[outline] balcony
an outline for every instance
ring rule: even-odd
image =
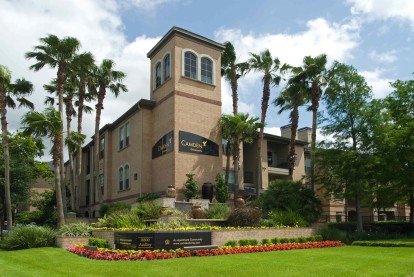
[[[282,157],[278,157],[272,158],[268,157],[268,172],[269,174],[286,175],[286,176],[289,175],[287,157],[283,158]]]

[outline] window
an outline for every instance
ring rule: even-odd
[[[99,143],[99,158],[102,159],[104,158],[104,145],[105,141],[104,138],[100,138]]]
[[[100,175],[99,176],[99,183],[101,191],[101,194],[104,195],[104,175],[102,174]]]
[[[129,180],[129,165],[125,165],[124,170],[124,175],[125,185],[125,189],[129,189],[130,185]]]
[[[311,161],[310,157],[306,157],[305,155],[304,165],[305,163],[305,172],[306,174],[310,174],[311,172]]]
[[[124,186],[123,182],[124,178],[124,171],[123,167],[120,167],[119,170],[119,191],[120,191],[124,190]]]
[[[211,60],[208,58],[205,57],[201,58],[201,81],[211,84],[213,83],[213,77],[212,68],[213,68],[212,64],[213,64]]]
[[[126,131],[125,138],[125,146],[128,146],[130,143],[130,126],[129,122],[125,124],[125,133]]]
[[[185,76],[193,79],[197,79],[197,56],[192,53],[187,51],[186,53],[185,51],[184,70],[184,74]]]
[[[155,86],[156,88],[160,86],[161,84],[162,79],[161,78],[161,64],[160,62],[158,63],[157,64],[155,68]]]
[[[170,79],[171,75],[170,70],[171,69],[170,64],[170,54],[167,54],[164,59],[164,81]]]
[[[130,144],[130,124],[128,121],[127,123],[119,128],[119,148],[120,150],[124,148]]]

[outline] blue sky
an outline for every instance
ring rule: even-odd
[[[122,1],[108,0],[103,1],[97,0],[16,0],[12,1],[0,0],[0,35],[2,39],[0,46],[0,63],[10,68],[14,79],[24,77],[35,84],[35,93],[31,97],[40,111],[45,107],[41,104],[46,96],[41,86],[55,76],[55,71],[47,69],[35,73],[27,69],[33,62],[24,59],[24,53],[32,50],[40,38],[50,33],[60,36],[74,36],[82,42],[82,51],[91,51],[99,61],[106,57],[115,60],[119,69],[129,74],[126,83],[130,91],[114,100],[110,96],[107,103],[116,101],[116,105],[106,104],[101,124],[110,123],[141,98],[149,98],[149,62],[145,55],[172,26],[181,27],[219,42],[229,40],[235,45],[240,61],[247,60],[250,51],[257,53],[267,48],[284,63],[299,65],[305,55],[327,54],[330,63],[336,60],[352,65],[365,77],[376,98],[385,97],[390,91],[388,83],[398,79],[413,79],[414,63],[413,47],[414,23],[414,1],[410,0],[316,0],[292,0],[240,1],[232,0],[223,1],[175,0],[126,0]],[[259,75],[252,73],[239,80],[240,110],[259,116],[262,86]],[[269,105],[267,124],[269,132],[278,133],[278,127],[289,123],[287,114],[277,115],[277,109]],[[224,80],[222,84],[223,113],[231,113],[230,87]],[[9,111],[9,129],[16,130],[19,126],[20,117],[25,110]],[[93,133],[93,114],[84,119],[88,136]],[[310,126],[310,114],[301,112],[300,127]],[[276,98],[283,85],[272,88],[271,99]]]

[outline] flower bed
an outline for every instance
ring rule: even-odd
[[[99,249],[97,250],[92,250],[86,249],[81,246],[74,246],[67,248],[67,251],[90,259],[103,260],[151,260],[166,259],[186,257],[190,257],[191,255],[190,251],[181,249],[165,251],[166,250],[144,251],[122,250]],[[279,251],[286,250],[305,249],[320,248],[344,246],[345,244],[339,241],[323,241],[319,242],[298,243],[288,244],[273,244],[253,246],[231,247],[222,247],[218,249],[202,250],[194,250],[193,252],[194,256],[211,256],[235,254],[260,252]]]

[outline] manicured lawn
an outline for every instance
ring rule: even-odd
[[[178,276],[182,277],[199,276],[302,276],[414,276],[414,248],[393,248],[346,246],[331,248],[282,251],[262,253],[242,254],[211,257],[195,257],[165,260],[147,261],[99,261],[91,260],[77,256],[62,249],[54,248],[44,248],[6,252],[0,250],[0,276],[134,276]]]

